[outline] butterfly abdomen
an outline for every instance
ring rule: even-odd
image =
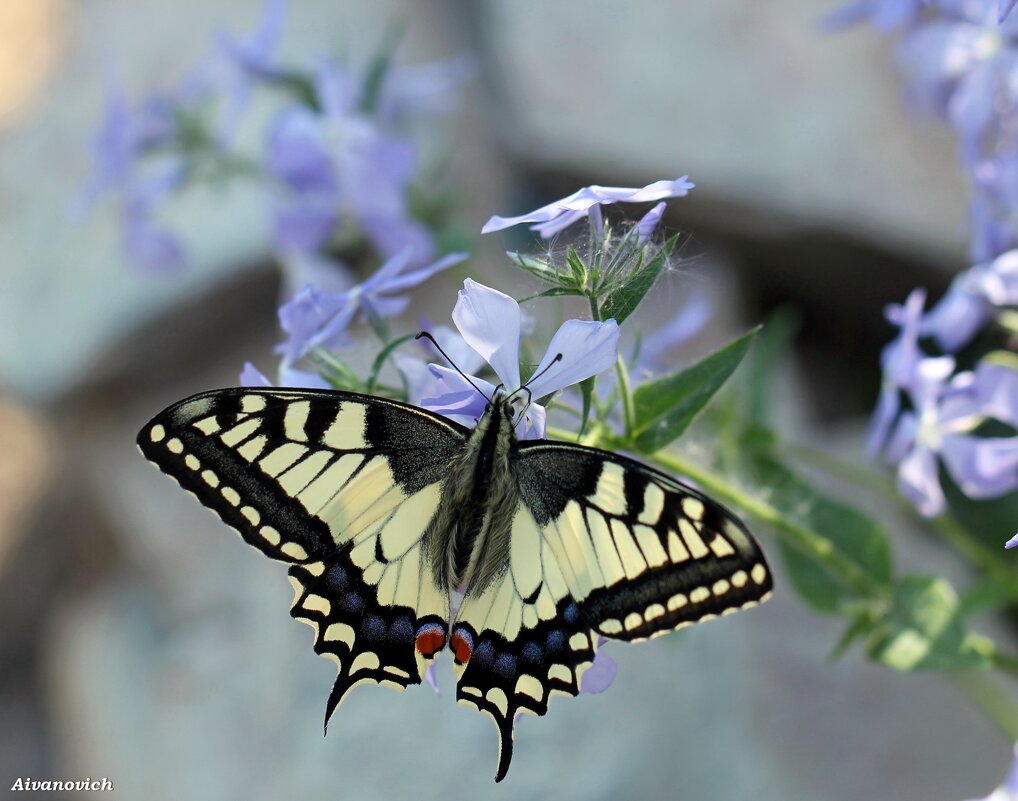
[[[438,585],[462,591],[469,585],[479,591],[507,568],[509,554],[509,539],[513,511],[519,500],[519,487],[509,463],[510,448],[514,437],[512,423],[500,404],[494,404],[480,419],[461,454],[451,465],[439,511],[431,528],[432,565]]]

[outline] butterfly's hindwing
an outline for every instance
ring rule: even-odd
[[[452,630],[451,648],[458,655],[460,638],[469,636],[468,660],[459,677],[458,699],[491,715],[500,733],[499,779],[504,776],[511,758],[513,722],[518,713],[546,714],[551,693],[579,694],[581,676],[594,658],[599,636],[635,641],[756,604],[771,592],[771,578],[763,555],[735,517],[717,503],[664,474],[628,458],[595,449],[535,440],[517,444],[513,462],[521,499],[511,528],[509,561],[501,578],[476,596],[467,593]]]
[[[290,576],[296,592],[291,615],[313,626],[316,652],[337,661],[338,675],[327,709],[327,719],[349,689],[364,680],[402,687],[421,681],[426,662],[445,644],[449,601],[425,568],[426,531],[441,496],[444,467],[462,446],[465,436],[461,427],[406,405],[351,393],[286,390],[235,390],[204,393],[180,402],[153,419],[137,439],[144,454],[267,556],[291,563]]]
[[[604,637],[633,641],[650,637],[700,621],[755,605],[772,592],[771,575],[761,550],[734,515],[705,495],[639,462],[612,453],[559,443],[521,443],[517,463],[521,492],[562,567],[566,580],[585,618]]]

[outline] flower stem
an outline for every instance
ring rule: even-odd
[[[731,504],[772,527],[776,535],[784,542],[823,566],[856,594],[863,597],[875,598],[885,596],[889,589],[885,584],[871,577],[837,549],[831,541],[809,527],[791,520],[767,502],[732,485],[719,475],[671,453],[659,453],[649,458],[666,469],[687,476],[722,501]]]
[[[947,673],[951,682],[962,692],[1006,735],[1013,741],[1018,741],[1018,700],[1000,686],[995,677],[984,672],[971,670]]]

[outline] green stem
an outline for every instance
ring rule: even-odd
[[[621,356],[617,356],[615,368],[618,381],[620,399],[622,404],[624,424],[626,437],[631,439],[635,426],[635,412],[628,370]],[[601,322],[601,313],[597,299],[593,296],[588,296],[589,300],[592,319]]]
[[[995,647],[991,656],[994,666],[1004,672],[1012,675],[1018,677],[1018,658],[1008,653],[1002,652]]]
[[[771,526],[781,540],[823,566],[856,594],[865,597],[880,597],[886,595],[888,588],[864,572],[850,559],[837,550],[832,542],[807,526],[789,520],[780,511],[763,500],[734,487],[720,476],[702,467],[670,453],[659,453],[649,458],[666,469],[688,477],[720,500],[734,505],[753,517]]]
[[[947,673],[951,682],[962,692],[1013,742],[1018,741],[1018,700],[1000,686],[995,677],[987,673],[973,670]]]

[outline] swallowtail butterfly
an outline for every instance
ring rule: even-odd
[[[514,719],[521,713],[545,715],[552,693],[579,694],[581,675],[592,662],[600,637],[635,642],[756,604],[771,595],[771,576],[759,546],[730,512],[695,489],[630,458],[593,448],[544,440],[516,441],[513,424],[519,398],[497,391],[473,430],[428,411],[392,400],[340,391],[232,388],[201,393],[170,406],[145,426],[137,439],[143,454],[268,557],[287,563],[295,594],[291,614],[314,628],[316,652],[337,662],[338,675],[327,703],[326,723],[352,686],[369,681],[402,689],[421,682],[429,663],[445,647],[452,652],[458,677],[457,700],[492,716],[501,738],[496,782],[505,777],[512,755]]]

